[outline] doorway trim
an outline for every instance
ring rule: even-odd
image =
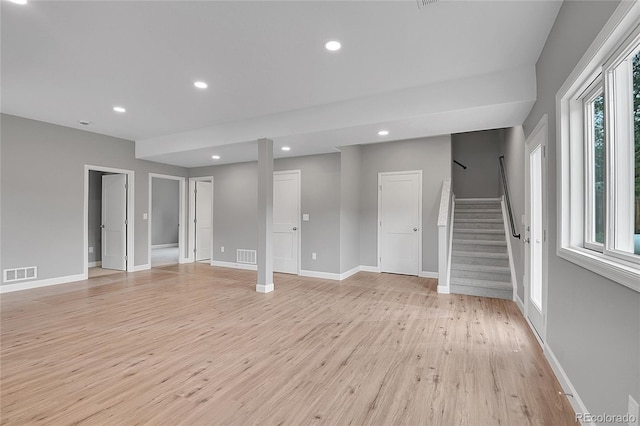
[[[126,247],[127,249],[126,272],[135,272],[135,246],[134,237],[135,199],[134,195],[135,181],[135,172],[131,170],[85,164],[84,169],[84,189],[83,212],[83,269],[84,279],[88,279],[88,208],[89,186],[89,171],[96,171],[109,173],[124,174],[127,176],[127,227],[126,236],[127,240]]]
[[[148,221],[147,225],[148,231],[148,262],[151,267],[152,245],[152,213],[153,209],[152,198],[152,184],[153,178],[165,179],[170,180],[174,180],[179,182],[179,201],[178,232],[179,242],[178,240],[179,258],[178,263],[185,263],[184,248],[185,232],[184,227],[185,205],[185,199],[184,195],[185,191],[185,184],[186,178],[178,176],[168,175],[153,173],[149,173],[148,183],[149,187]]]
[[[194,195],[197,181],[211,182],[212,209],[211,228],[211,255],[210,264],[213,265],[214,259],[213,239],[214,231],[213,217],[214,213],[213,205],[215,205],[215,195],[214,176],[203,176],[201,177],[195,177],[189,178],[189,193],[188,200],[189,206],[188,231],[188,251],[187,255],[184,259],[184,263],[191,263],[195,262],[195,257],[194,253],[195,247],[195,234],[196,230],[194,225],[195,215],[195,197]]]
[[[382,176],[395,176],[411,174],[418,174],[418,182],[419,186],[418,191],[419,219],[418,236],[419,240],[418,249],[418,255],[419,259],[417,275],[415,276],[421,276],[423,273],[423,224],[423,170],[411,170],[409,171],[383,172],[378,172],[378,186],[377,191],[378,197],[378,211],[376,227],[377,233],[377,245],[376,262],[378,272],[381,272],[381,265],[380,261],[382,236],[381,234],[382,206]]]
[[[531,206],[530,180],[531,176],[529,147],[539,136],[543,137],[541,141],[542,157],[541,183],[542,215],[542,227],[543,239],[542,243],[541,276],[542,296],[541,307],[543,324],[540,331],[535,328],[529,317],[529,301],[531,282],[530,265],[530,248],[525,247],[525,258],[523,286],[524,290],[524,316],[540,345],[544,348],[546,340],[547,326],[548,273],[548,244],[549,240],[548,229],[548,197],[547,193],[548,171],[547,151],[548,145],[548,115],[544,114],[525,141],[524,157],[525,165],[525,204],[524,208],[526,220],[524,233],[525,235],[524,244],[532,245],[526,242],[526,238],[530,238],[530,233],[527,229],[531,222],[530,214]]]

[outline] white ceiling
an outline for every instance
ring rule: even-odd
[[[189,167],[248,160],[256,158],[255,140],[264,136],[274,139],[277,147],[286,144],[292,147],[287,157],[333,151],[335,146],[368,143],[521,124],[535,100],[535,64],[561,4],[557,1],[442,1],[419,9],[416,1],[234,1],[142,1],[136,2],[32,1],[23,7],[3,0],[1,14],[1,112],[134,140],[137,157]],[[339,52],[327,52],[322,45],[331,38],[341,40],[343,47]],[[209,89],[202,91],[192,87],[195,80],[207,81]],[[115,104],[127,107],[126,115],[112,112]],[[385,139],[376,134],[383,127],[391,132]],[[79,124],[80,119],[92,122],[87,128]],[[212,153],[224,157],[218,162],[211,159]]]

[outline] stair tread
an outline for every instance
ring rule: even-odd
[[[499,214],[503,213],[501,209],[480,208],[482,209],[468,208],[462,208],[458,209],[458,211],[466,213],[484,213]]]
[[[468,257],[489,258],[495,258],[508,259],[508,253],[492,252],[484,252],[462,251],[452,250],[452,256]]]
[[[454,244],[479,245],[496,246],[506,246],[506,241],[496,240],[492,240],[470,239],[458,239],[454,238],[453,241]]]
[[[453,223],[483,223],[481,222],[490,223],[501,223],[504,221],[500,218],[501,219],[481,218],[455,218]]]
[[[486,234],[504,234],[504,229],[494,229],[472,228],[456,228],[454,225],[454,234],[457,233],[465,233]]]
[[[510,274],[510,267],[506,266],[483,265],[473,264],[460,263],[452,262],[451,267],[451,271],[459,270],[463,271],[482,272],[488,272],[503,273]]]

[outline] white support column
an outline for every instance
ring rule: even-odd
[[[273,254],[272,239],[273,217],[273,141],[269,139],[260,139],[258,142],[258,228],[257,265],[257,279],[256,292],[267,293],[274,290],[273,277]]]

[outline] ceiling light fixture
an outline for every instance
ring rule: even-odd
[[[390,133],[389,132],[388,130],[380,130],[379,132],[378,130],[378,135],[381,136],[386,136]]]
[[[113,110],[116,112],[121,113],[125,113],[126,111],[127,110],[123,107],[119,106],[115,106],[114,108],[113,106]]]
[[[194,86],[199,89],[206,89],[208,86],[208,84],[204,82],[200,81],[196,81],[195,83],[194,81]]]
[[[283,146],[281,149],[284,151],[290,151],[291,148],[287,146]]]
[[[330,51],[337,51],[341,49],[341,44],[339,41],[333,40],[325,43],[325,48]]]
[[[218,159],[222,158],[218,155],[212,155],[212,159],[216,160],[220,160]]]
[[[27,4],[27,0],[10,0],[12,3],[20,5],[25,5]]]

